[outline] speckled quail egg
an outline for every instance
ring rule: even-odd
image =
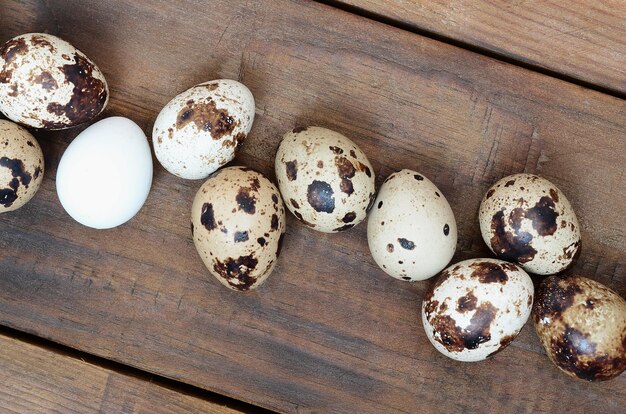
[[[505,348],[518,334],[530,315],[533,301],[533,282],[524,270],[514,264],[495,259],[470,259],[455,264],[442,271],[432,288],[427,293],[422,304],[422,320],[427,337],[437,350],[448,357],[456,360],[470,362],[483,360]]]
[[[43,179],[44,167],[44,160],[41,148],[36,140],[27,130],[12,122],[0,119],[0,213],[16,210],[28,202],[35,194],[39,188]]]
[[[536,302],[533,308],[533,319],[537,333],[549,357],[556,366],[570,376],[592,381],[603,381],[619,376],[626,368],[626,301],[615,292],[595,281],[579,276],[564,277],[550,276],[541,283],[537,291]]]
[[[440,190],[423,175],[410,170],[403,170],[389,176],[381,187],[368,218],[367,234],[370,251],[375,261],[386,273],[398,279],[410,281],[422,280],[432,277],[442,270],[451,260],[455,252],[457,237],[457,229],[453,211]]]
[[[275,160],[275,170],[280,190],[288,209],[304,224],[318,231],[332,233],[346,230],[356,225],[366,217],[367,209],[375,194],[375,186],[373,169],[365,155],[351,140],[339,133],[320,127],[306,127],[295,129],[285,134],[279,147]]]
[[[192,207],[191,229],[194,242],[197,250],[207,268],[222,284],[231,289],[239,291],[245,291],[256,288],[266,280],[275,266],[281,250],[285,226],[285,214],[282,200],[276,187],[263,175],[247,167],[230,167],[219,170],[210,176],[197,192]]]
[[[179,177],[189,179],[203,179],[233,159],[237,151],[252,128],[255,112],[255,102],[252,94],[246,86],[234,80],[220,79],[196,85],[175,97],[161,110],[155,122],[153,132],[153,141],[156,157],[166,170]]]
[[[542,275],[554,274],[568,268],[580,254],[581,244],[581,237],[579,224],[571,205],[562,192],[551,182],[538,176],[524,173],[508,176],[495,183],[488,191],[482,201],[479,212],[479,219],[482,236],[485,242],[499,258],[520,264],[526,271]]]
[[[48,34],[40,33],[31,33],[18,36],[8,41],[0,47],[0,110],[11,120],[36,128],[55,129],[67,128],[89,121],[102,112],[107,103],[109,94],[106,81],[100,69],[84,54],[62,39]]]

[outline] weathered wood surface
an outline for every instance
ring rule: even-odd
[[[244,294],[228,291],[208,274],[194,249],[189,228],[189,210],[200,181],[181,181],[156,165],[152,192],[140,213],[128,223],[114,230],[96,231],[78,225],[65,214],[55,194],[54,177],[61,154],[79,130],[51,133],[35,132],[46,154],[47,174],[40,192],[26,207],[14,213],[0,215],[0,323],[107,358],[279,411],[415,412],[452,411],[538,412],[592,409],[597,412],[619,412],[626,404],[626,375],[605,384],[591,384],[566,378],[549,362],[529,324],[509,348],[488,361],[473,364],[454,362],[437,353],[427,340],[421,325],[418,306],[431,281],[409,284],[392,279],[379,270],[368,253],[364,224],[342,234],[324,235],[305,228],[290,216],[282,255],[274,274],[258,291]],[[478,203],[490,184],[506,174],[523,171],[538,173],[554,181],[573,203],[583,227],[583,253],[574,270],[626,294],[626,233],[621,219],[626,213],[626,196],[623,183],[626,160],[626,107],[624,101],[312,2],[279,0],[273,2],[187,1],[1,2],[0,41],[26,31],[46,30],[66,38],[93,59],[105,73],[113,92],[107,115],[128,115],[149,133],[158,110],[175,94],[203,80],[224,77],[241,79],[255,93],[258,118],[237,160],[273,177],[273,156],[283,132],[297,125],[320,124],[351,136],[368,155],[380,178],[402,168],[415,168],[435,182],[451,202],[460,228],[456,260],[487,255],[477,224]]]
[[[0,335],[0,408],[3,413],[49,413],[53,412],[66,413],[147,413],[154,412],[175,414],[196,413],[235,414],[239,411],[172,390],[131,376],[122,374],[6,336]]]
[[[397,21],[409,26],[482,48],[517,61],[542,67],[561,74],[625,94],[626,90],[626,0],[597,1],[589,0],[560,1],[556,0],[477,0],[443,0],[427,1],[405,0],[337,0],[342,3]]]

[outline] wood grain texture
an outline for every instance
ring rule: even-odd
[[[241,412],[174,391],[140,379],[125,375],[29,344],[16,339],[0,335],[0,406],[3,413],[48,413],[52,412],[69,413],[129,413],[154,412],[174,414],[194,413],[236,414]]]
[[[337,0],[337,3],[343,3],[410,26],[482,48],[517,61],[542,67],[577,79],[622,93],[626,93],[626,0],[612,0],[599,2],[591,0],[577,0],[564,2],[557,0],[477,0],[439,0],[431,1],[409,0]]]
[[[342,234],[326,235],[307,229],[290,216],[283,251],[275,272],[258,291],[242,294],[225,289],[206,271],[194,248],[189,229],[190,205],[201,182],[179,180],[155,164],[153,189],[142,211],[126,225],[107,231],[90,230],[74,222],[65,214],[56,197],[54,178],[60,156],[79,129],[53,133],[35,132],[46,154],[47,172],[41,190],[30,203],[16,213],[0,215],[0,323],[123,363],[279,411],[362,412],[543,412],[592,409],[598,412],[617,412],[626,405],[626,374],[603,385],[575,381],[558,372],[544,354],[530,324],[510,347],[486,362],[471,364],[452,361],[437,353],[424,334],[419,314],[421,299],[432,281],[410,284],[387,277],[369,257],[364,223]],[[93,59],[105,73],[112,91],[107,115],[128,115],[149,134],[159,109],[177,93],[206,79],[225,77],[242,80],[253,92],[258,106],[255,124],[235,163],[247,164],[273,178],[273,157],[282,134],[296,125],[322,125],[348,135],[366,152],[381,180],[395,170],[414,168],[433,180],[449,199],[458,221],[459,239],[455,260],[488,255],[477,224],[478,204],[492,182],[513,172],[536,172],[553,181],[568,197],[576,210],[583,230],[583,253],[574,270],[626,295],[626,232],[620,218],[626,214],[626,196],[623,183],[626,158],[626,104],[620,100],[322,5],[303,1],[197,1],[3,2],[0,18],[0,41],[26,31],[47,30],[64,37]]]

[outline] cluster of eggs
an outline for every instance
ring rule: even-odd
[[[352,141],[339,133],[320,127],[297,128],[284,134],[274,161],[278,187],[260,173],[242,166],[221,168],[233,159],[252,127],[256,107],[251,90],[237,81],[222,79],[199,84],[177,95],[161,110],[153,126],[152,141],[157,159],[167,171],[183,179],[205,179],[191,205],[191,232],[196,249],[210,273],[231,290],[244,291],[256,288],[270,275],[278,260],[286,227],[285,207],[304,225],[325,233],[345,232],[368,217],[367,236],[372,258],[384,272],[400,280],[419,281],[438,276],[422,303],[422,320],[427,337],[438,351],[458,361],[480,361],[501,350],[514,340],[532,313],[538,335],[552,361],[568,374],[590,380],[607,380],[626,370],[626,302],[613,291],[587,278],[554,276],[571,266],[581,251],[580,225],[566,196],[550,182],[533,174],[518,174],[501,179],[488,190],[481,203],[478,218],[483,239],[498,259],[482,258],[467,260],[448,266],[456,250],[457,230],[454,214],[442,192],[425,175],[406,169],[390,175],[376,192],[374,170],[363,151]],[[98,67],[80,51],[59,38],[44,34],[27,34],[11,39],[0,48],[0,110],[11,120],[33,128],[64,129],[90,121],[104,110],[109,98],[107,82]],[[152,183],[151,148],[142,130],[128,118],[110,117],[93,124],[74,139],[61,158],[56,179],[58,196],[67,213],[83,225],[99,229],[115,227],[132,218],[144,204]],[[24,128],[8,121],[0,121],[0,187],[0,212],[15,210],[32,198],[42,182],[44,167],[42,151],[34,137]],[[546,276],[536,292],[528,272]]]

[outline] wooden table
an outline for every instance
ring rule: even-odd
[[[299,0],[249,1],[24,1],[0,0],[0,43],[23,32],[44,31],[65,38],[93,59],[104,72],[111,89],[111,100],[104,116],[129,116],[150,136],[156,114],[172,96],[201,81],[218,78],[240,79],[253,91],[258,106],[254,127],[235,163],[249,165],[273,178],[273,157],[282,134],[297,125],[321,125],[348,135],[367,153],[380,181],[402,167],[416,169],[434,181],[449,199],[459,224],[459,240],[454,261],[489,255],[478,230],[477,211],[480,199],[491,183],[507,174],[524,171],[544,175],[564,191],[576,209],[583,231],[583,254],[572,271],[596,279],[626,296],[626,175],[626,4],[624,0],[555,2],[351,0],[318,2]],[[41,190],[31,202],[19,211],[0,215],[0,412],[155,412],[230,412],[269,409],[284,412],[623,412],[626,405],[626,374],[606,383],[589,383],[568,378],[551,365],[529,323],[509,348],[483,363],[458,363],[441,355],[429,344],[421,325],[419,305],[431,281],[409,284],[387,277],[369,256],[364,223],[342,234],[327,235],[311,231],[289,216],[284,249],[275,272],[259,290],[244,294],[228,291],[207,273],[193,246],[188,223],[192,198],[202,182],[177,179],[155,163],[153,189],[143,209],[130,222],[113,230],[97,231],[76,224],[61,208],[55,190],[55,170],[66,146],[84,127],[58,132],[34,131],[45,153],[47,171]]]

